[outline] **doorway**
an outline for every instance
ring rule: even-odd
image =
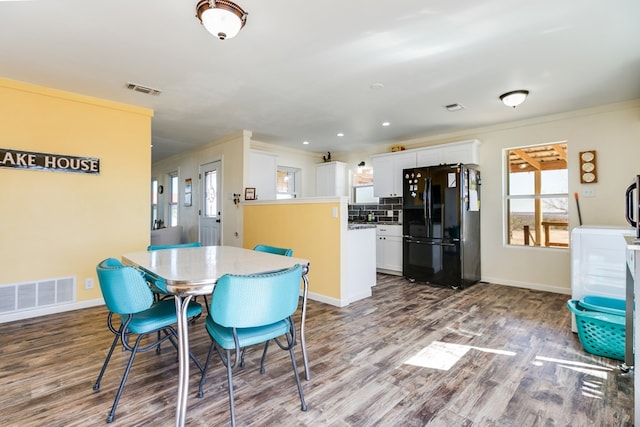
[[[221,202],[220,198],[221,190],[221,161],[214,161],[200,166],[201,188],[201,192],[202,198],[199,219],[199,237],[200,243],[204,246],[211,246],[220,245],[221,239]]]

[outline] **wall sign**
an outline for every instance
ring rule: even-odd
[[[9,168],[38,170],[90,174],[100,174],[100,159],[96,158],[71,156],[66,155],[24,151],[0,148],[0,167]]]

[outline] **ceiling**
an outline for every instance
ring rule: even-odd
[[[0,0],[0,77],[11,79],[154,109],[152,160],[156,161],[243,129],[252,130],[254,139],[319,153],[364,150],[383,151],[400,141],[640,98],[640,1],[636,0],[559,0],[518,1],[510,0],[456,1],[445,0],[347,1],[237,0],[249,14],[245,28],[235,38],[221,41],[206,32],[194,15],[197,0],[109,1],[65,0]],[[517,88],[531,91],[527,100],[515,109],[500,104],[499,95]],[[128,81],[162,91],[155,97],[126,89]],[[452,113],[443,107],[457,102],[465,108]]]

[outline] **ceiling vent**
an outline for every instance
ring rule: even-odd
[[[127,89],[146,94],[156,96],[158,96],[161,92],[160,90],[149,87],[129,82],[126,85]]]
[[[450,104],[445,106],[446,109],[451,112],[456,111],[458,111],[464,109],[464,106],[460,104],[456,103],[452,104]]]

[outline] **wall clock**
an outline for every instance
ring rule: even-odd
[[[580,166],[580,182],[584,184],[593,183],[597,183],[597,175],[596,152],[595,150],[590,150],[590,151],[579,152]]]

